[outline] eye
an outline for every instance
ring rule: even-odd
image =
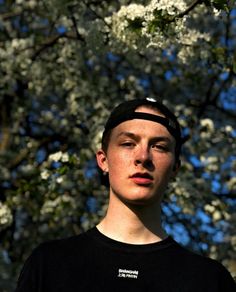
[[[126,142],[121,142],[120,144],[122,147],[131,148],[135,146],[135,143],[131,141],[124,141]]]
[[[156,143],[157,144],[153,144],[152,143],[151,148],[158,151],[166,152],[169,151],[169,147],[168,146],[164,144]]]

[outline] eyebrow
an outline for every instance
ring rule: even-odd
[[[120,136],[126,136],[134,139],[138,138],[138,135],[135,134],[131,132],[125,132],[124,131],[120,132],[117,136],[118,139]]]
[[[121,132],[117,135],[117,139],[118,138],[122,136],[125,136],[131,138],[135,140],[139,140],[140,138],[140,136],[135,134],[131,132],[121,131],[123,132]],[[170,138],[166,136],[155,136],[157,137],[152,137],[150,140],[153,142],[166,141],[164,142],[170,143],[172,142]]]

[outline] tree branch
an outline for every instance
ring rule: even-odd
[[[92,7],[91,9],[91,4],[93,3],[89,2],[91,3],[87,3],[83,0],[82,1],[87,8],[98,18],[103,21],[106,26],[110,27],[110,25],[105,21],[103,17],[96,12]]]
[[[184,11],[175,16],[174,19],[178,18],[182,18],[195,8],[196,6],[202,3],[202,0],[196,0],[192,2],[188,8]]]
[[[12,170],[19,166],[27,157],[30,151],[29,149],[25,148],[26,149],[21,149],[21,151],[8,163],[7,168],[10,170]],[[56,140],[57,141],[65,142],[66,141],[66,137],[64,137],[58,134],[54,134],[54,135],[47,137],[41,140],[39,144],[37,145],[37,149],[38,149]],[[39,140],[42,138],[40,135]]]
[[[85,41],[81,34],[79,32],[77,28],[76,20],[74,15],[73,12],[73,8],[72,6],[68,6],[68,9],[71,15],[71,18],[75,33],[76,33],[77,39],[84,42]]]
[[[24,11],[17,12],[17,11],[15,12],[8,12],[0,14],[0,18],[4,21],[5,21],[11,18],[16,17],[21,15]]]
[[[236,199],[236,193],[214,193],[212,194],[216,196],[220,199],[220,198],[229,199]]]
[[[78,35],[74,33],[62,33],[64,34],[59,34],[55,36],[53,36],[49,38],[44,42],[41,44],[39,44],[40,48],[36,50],[32,56],[32,60],[34,61],[41,53],[50,47],[51,47],[56,44],[58,40],[62,38],[66,38],[76,40],[78,40]],[[82,37],[81,35],[79,40],[84,41],[85,41]]]
[[[10,142],[11,134],[10,120],[11,114],[11,106],[14,100],[14,97],[9,95],[5,95],[4,94],[3,99],[0,105],[0,119],[1,133],[2,137],[0,141],[1,141],[0,146],[0,152],[3,152],[7,150],[9,146]]]

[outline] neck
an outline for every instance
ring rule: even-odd
[[[150,205],[137,205],[125,204],[115,197],[111,197],[109,203],[107,213],[103,220],[97,225],[98,230],[105,235],[115,240],[127,243],[134,244],[145,244],[157,242],[162,240],[167,237],[166,233],[164,231],[161,226],[161,218],[160,204],[158,203]]]

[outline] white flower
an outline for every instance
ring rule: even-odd
[[[215,207],[209,204],[208,204],[204,206],[205,211],[209,213],[213,213],[215,211]]]
[[[145,12],[145,7],[143,5],[139,4],[131,4],[127,6],[121,6],[121,8],[118,12],[117,14],[118,18],[124,18],[128,19],[133,20],[136,18],[142,18],[144,16]]]
[[[231,190],[236,190],[236,177],[234,177],[230,178],[230,179],[227,183],[228,188]]]
[[[201,127],[203,127],[210,131],[211,132],[213,132],[215,128],[214,129],[214,124],[212,120],[208,118],[204,119],[203,118],[200,122]]]
[[[42,216],[43,215],[50,213],[53,213],[55,208],[60,204],[60,200],[61,199],[57,198],[54,200],[50,200],[46,201],[42,207],[41,212]]]
[[[52,161],[58,162],[62,157],[63,153],[62,155],[62,151],[58,151],[60,152],[57,152],[53,154],[49,155],[49,160]]]
[[[212,216],[214,221],[217,221],[221,219],[222,217],[220,211],[218,211],[218,210],[214,212]]]
[[[121,6],[120,10],[116,13],[113,13],[113,14],[110,20],[107,17],[106,20],[108,22],[112,22],[112,32],[115,37],[123,42],[124,42],[133,47],[136,48],[136,42],[139,37],[138,34],[129,27],[130,23],[136,19],[139,19],[141,22],[144,21],[144,18],[146,11],[144,6],[140,4],[131,4],[127,6]]]
[[[1,230],[10,225],[13,219],[11,212],[11,211],[7,205],[2,203],[1,201],[0,203],[0,230]]]
[[[61,195],[63,196],[59,196],[53,200],[51,199],[46,201],[42,207],[40,211],[41,215],[43,216],[48,214],[52,214],[56,211],[61,213],[61,212],[63,213],[65,209],[65,203],[68,204],[69,209],[75,209],[76,207],[75,199],[67,195]],[[68,212],[68,211],[69,210],[65,211]]]
[[[103,130],[101,130],[97,132],[93,139],[92,147],[95,152],[101,147],[101,143]]]
[[[233,127],[231,125],[227,125],[226,127],[225,125],[225,132],[230,133],[234,132],[233,131]]]
[[[64,153],[61,151],[59,151],[53,154],[49,155],[49,161],[53,161],[58,162],[58,161],[67,162],[69,161],[69,157],[68,153]]]
[[[187,8],[186,2],[182,0],[177,1],[175,0],[152,0],[148,6],[147,9],[150,11],[152,11],[156,9],[159,10],[165,10],[167,11],[169,15],[174,15],[178,12],[183,11]]]
[[[213,172],[218,170],[219,168],[219,162],[218,157],[214,156],[204,157],[205,156],[200,156],[200,159],[205,166],[207,171],[213,171]]]
[[[61,161],[64,162],[68,162],[69,161],[69,157],[68,153],[63,153],[61,157]]]
[[[58,177],[56,180],[58,184],[59,182],[59,184],[63,182],[63,177]]]
[[[133,49],[155,47],[165,49],[172,44],[180,44],[180,49],[178,55],[179,60],[185,63],[189,62],[189,58],[195,58],[196,54],[193,47],[196,44],[202,47],[200,54],[202,58],[208,58],[208,48],[204,49],[203,43],[207,44],[211,38],[211,34],[208,32],[203,32],[197,29],[190,27],[188,21],[191,17],[189,14],[179,18],[177,16],[188,8],[188,4],[187,1],[181,0],[177,1],[173,0],[151,0],[150,4],[146,6],[139,4],[131,4],[126,6],[122,6],[118,12],[114,12],[112,16],[106,18],[106,22],[111,26],[111,31],[113,36]],[[168,33],[172,37],[166,37]],[[164,31],[162,25],[164,25]]]
[[[43,170],[40,175],[43,180],[47,180],[50,175],[48,170]]]
[[[28,2],[28,4],[29,8],[33,9],[34,8],[37,6],[37,1],[31,0]]]

